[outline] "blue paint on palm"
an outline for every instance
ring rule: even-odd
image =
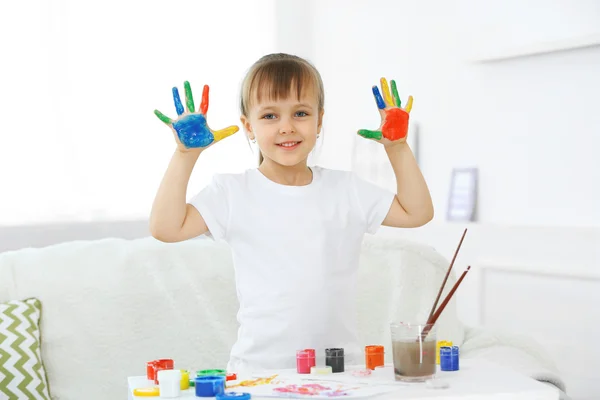
[[[178,121],[173,123],[173,127],[177,133],[179,139],[184,146],[188,148],[199,148],[209,146],[214,140],[214,136],[207,126],[205,115],[197,114],[193,114],[185,117]]]

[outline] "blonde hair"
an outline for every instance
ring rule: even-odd
[[[308,87],[312,87],[317,95],[318,113],[322,112],[324,107],[324,89],[322,79],[317,69],[308,61],[298,56],[282,53],[275,53],[264,56],[251,66],[242,83],[240,107],[241,114],[247,117],[249,109],[254,101],[260,102],[264,96],[276,100],[288,98],[294,91],[300,101],[302,91]],[[259,165],[263,162],[263,157],[259,149]]]

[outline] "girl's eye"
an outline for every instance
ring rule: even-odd
[[[296,116],[300,117],[304,117],[308,115],[306,112],[302,111],[298,111],[296,114]]]
[[[266,114],[261,118],[266,119],[274,119],[275,117],[275,115],[273,114]]]

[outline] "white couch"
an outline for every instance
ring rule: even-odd
[[[42,301],[42,354],[53,398],[60,400],[78,399],[110,399],[127,398],[126,377],[134,375],[145,375],[145,361],[160,358],[173,358],[178,369],[224,368],[237,333],[237,304],[231,255],[227,245],[203,238],[175,244],[161,243],[152,238],[134,240],[114,239],[69,242],[38,249],[25,249],[0,253],[0,301],[36,297]],[[359,289],[357,295],[361,339],[364,344],[390,344],[389,322],[393,320],[422,320],[426,318],[448,266],[448,261],[431,247],[402,240],[366,235],[361,254]],[[539,380],[549,382],[561,389],[565,387],[553,366],[534,343],[502,337],[482,330],[465,328],[457,318],[456,305],[453,299],[438,322],[438,338],[450,340],[461,347],[461,357],[486,357],[511,366]],[[446,293],[456,281],[453,273],[446,286]]]

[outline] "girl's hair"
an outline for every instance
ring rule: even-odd
[[[324,89],[321,77],[316,68],[308,61],[300,57],[283,53],[277,53],[264,56],[251,66],[242,83],[240,107],[242,115],[247,117],[249,109],[254,101],[260,102],[264,96],[276,100],[287,98],[294,90],[299,100],[302,95],[302,91],[312,87],[317,96],[318,112],[322,111],[324,107]],[[259,150],[259,165],[263,162],[263,157]]]

